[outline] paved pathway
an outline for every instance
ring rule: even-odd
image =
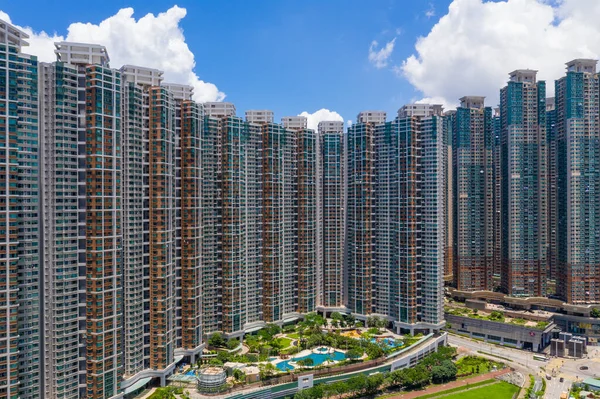
[[[391,396],[386,395],[386,399],[415,399],[421,397],[421,396],[435,393],[479,382],[494,378],[512,372],[508,367],[504,369],[469,378],[431,387],[425,390],[413,391],[402,394]]]

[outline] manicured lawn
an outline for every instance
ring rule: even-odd
[[[447,396],[444,392],[440,392],[435,398],[443,396],[444,399],[479,399],[483,398],[488,399],[511,399],[515,393],[520,389],[516,386],[503,381],[499,381],[498,383],[488,385],[478,388],[468,390],[464,390]]]
[[[456,392],[460,392],[465,390],[467,388],[463,386],[450,389],[440,392],[432,394],[422,396],[418,399],[430,399],[438,397],[441,395],[447,395]],[[480,382],[474,383],[469,385],[469,388],[473,388],[484,385],[488,385],[497,382],[493,379],[489,379]],[[397,393],[387,395],[392,396],[397,395]],[[431,385],[427,388],[435,387],[435,385]],[[379,398],[377,399],[382,399],[383,397]]]
[[[299,334],[297,333],[290,333],[285,335],[288,335],[286,336],[294,339],[299,339]]]
[[[286,348],[290,346],[292,341],[292,339],[283,337],[278,337],[280,338],[276,338],[276,340],[281,346],[281,348]]]
[[[470,374],[470,376],[482,374],[489,372],[495,364],[499,368],[501,364],[479,357],[471,356],[467,356],[458,360],[456,364],[458,370],[457,373],[459,375]]]

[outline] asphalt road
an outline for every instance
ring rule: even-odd
[[[505,362],[524,374],[531,374],[541,381],[547,374],[551,376],[550,380],[546,380],[547,385],[545,398],[552,399],[559,399],[562,392],[567,392],[574,381],[582,380],[588,377],[600,377],[600,348],[588,347],[588,353],[585,358],[576,360],[572,359],[553,358],[546,362],[533,359],[534,352],[525,351],[491,344],[449,334],[448,340],[450,344],[462,347],[473,353],[481,356],[487,354],[489,358]],[[496,358],[492,355],[500,356],[511,361]],[[580,370],[583,365],[588,370]],[[559,382],[562,376],[564,382]]]

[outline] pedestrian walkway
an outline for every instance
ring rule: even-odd
[[[512,372],[508,367],[504,369],[469,378],[431,387],[424,390],[414,391],[409,392],[392,396],[386,396],[386,399],[416,399],[422,396],[436,393],[459,387],[465,386],[501,376]]]

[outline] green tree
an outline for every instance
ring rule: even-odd
[[[406,369],[400,369],[392,372],[388,374],[387,378],[391,386],[405,386],[407,383]]]
[[[375,344],[372,344],[367,346],[366,351],[367,354],[370,359],[376,359],[384,355],[385,354],[383,350],[380,346]]]
[[[344,394],[349,391],[347,390],[349,389],[347,383],[344,381],[339,381],[329,384],[327,384],[329,388],[329,391],[331,395],[340,395]]]
[[[379,329],[376,327],[372,327],[368,329],[367,332],[372,335],[376,335],[379,334]]]
[[[344,318],[340,312],[334,312],[330,314],[331,319],[340,321],[341,320]]]
[[[368,377],[363,374],[357,374],[347,380],[348,390],[349,392],[362,393],[363,393],[367,386],[367,381]]]
[[[311,367],[314,365],[314,361],[312,358],[308,357],[307,358],[301,359],[296,362],[299,365],[305,367]]]
[[[209,346],[214,347],[223,347],[227,344],[221,333],[215,332],[209,337],[208,342]]]
[[[421,364],[419,364],[412,368],[406,369],[406,378],[405,383],[407,388],[415,389],[420,388],[428,384],[431,380],[431,376],[429,370]]]
[[[248,363],[254,363],[258,362],[258,357],[257,355],[252,353],[248,353],[246,356],[248,361]]]
[[[366,321],[367,328],[368,327],[377,327],[379,320],[380,319],[376,316],[369,316]]]
[[[311,388],[303,389],[299,391],[294,395],[294,399],[318,399],[323,398],[324,394],[324,389],[323,384],[320,384],[315,386]]]
[[[259,367],[259,377],[262,381],[263,380],[267,379],[274,375],[276,369],[274,365],[270,363],[265,363],[267,364],[260,364]]]
[[[355,316],[354,316],[350,314],[349,315],[345,315],[344,318],[348,326],[353,326],[357,323],[356,322]]]
[[[353,360],[362,357],[364,352],[362,348],[357,347],[349,349],[346,353],[346,355],[348,358]]]
[[[369,395],[373,395],[377,392],[384,381],[384,375],[380,373],[369,376],[367,379],[365,387],[365,393]]]
[[[223,361],[215,357],[216,358],[211,358],[208,362],[209,365],[216,366],[221,366],[223,365]]]
[[[595,318],[599,318],[600,316],[600,310],[597,308],[592,308],[590,312],[590,316]]]
[[[217,359],[221,361],[223,363],[227,362],[231,360],[232,356],[231,354],[225,351],[219,351],[217,354]]]
[[[234,378],[238,381],[245,381],[246,376],[244,372],[242,370],[238,369],[234,369],[233,373],[232,374]]]
[[[434,383],[441,383],[456,379],[457,369],[453,362],[449,360],[444,360],[441,365],[437,366],[433,366],[431,369],[431,378]]]
[[[237,339],[230,339],[227,343],[226,345],[229,350],[233,350],[234,349],[239,345],[240,341]]]
[[[492,311],[489,317],[490,320],[499,321],[504,321],[504,315],[502,312],[498,311]]]

